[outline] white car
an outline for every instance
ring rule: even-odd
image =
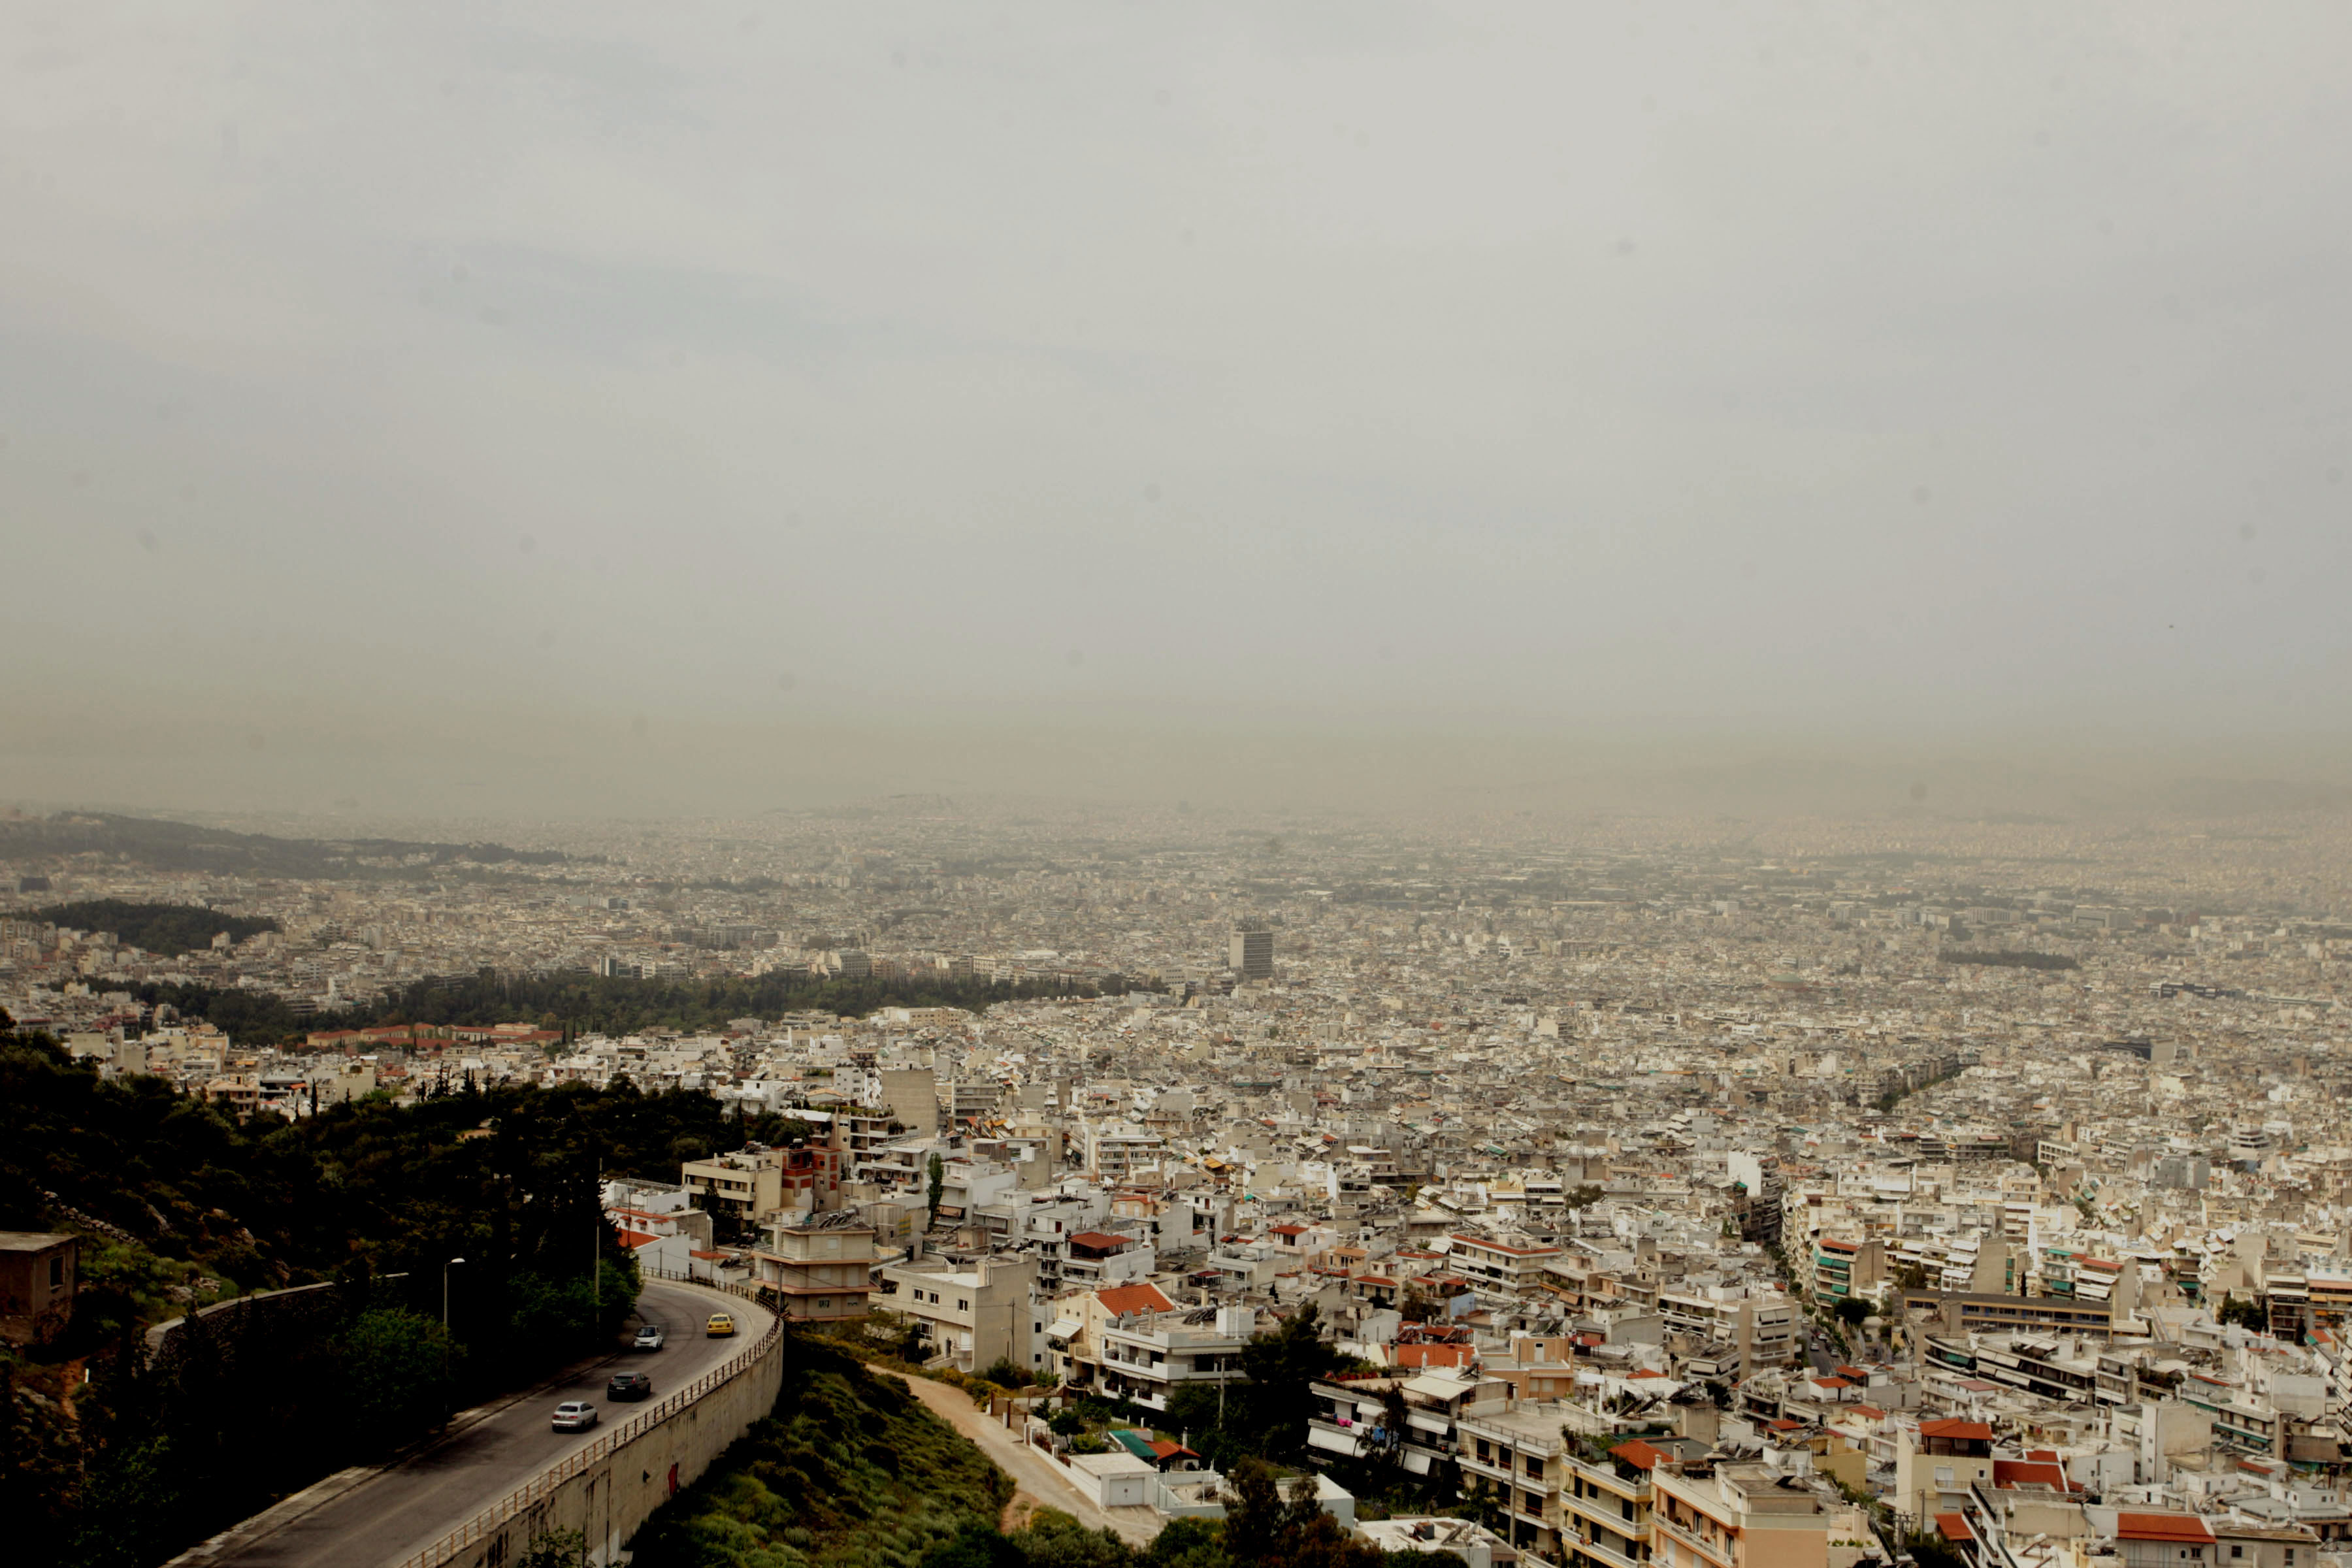
[[[660,1351],[665,1347],[666,1336],[663,1329],[656,1325],[648,1324],[640,1328],[634,1340],[634,1348],[638,1351]]]
[[[558,1431],[581,1431],[595,1425],[600,1417],[595,1405],[583,1401],[568,1401],[557,1405],[552,1417],[552,1429]]]

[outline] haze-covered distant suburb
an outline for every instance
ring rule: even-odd
[[[2352,576],[2352,100],[2339,86],[2352,13],[2326,4],[1147,6],[271,3],[173,9],[22,0],[0,70],[0,569],[10,629],[0,704],[0,802],[439,812],[718,810],[908,788],[1203,798],[1635,800],[1671,776],[1679,805],[1885,803],[2063,810],[2252,778],[2324,796],[2347,784]]]

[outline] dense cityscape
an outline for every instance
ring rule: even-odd
[[[2158,822],[1958,821],[1911,805],[1870,822],[1498,818],[1417,826],[921,799],[719,824],[484,826],[481,837],[325,840],[295,821],[173,826],[170,853],[123,847],[133,819],[16,815],[6,826],[0,1007],[102,1079],[156,1079],[244,1123],[304,1123],[342,1107],[559,1086],[705,1100],[721,1135],[605,1181],[608,1223],[644,1278],[698,1281],[761,1305],[798,1330],[885,1336],[912,1366],[996,1387],[994,1405],[952,1415],[1043,1503],[1144,1547],[1171,1521],[1223,1516],[1241,1469],[1272,1459],[1317,1479],[1318,1507],[1373,1548],[1598,1567],[1956,1560],[1975,1568],[2144,1568],[2182,1546],[2306,1568],[2351,1534],[2352,1147],[2334,1118],[2352,1062],[2337,997],[2352,941],[2342,816],[2310,812]],[[1255,1440],[1223,1414],[1261,1345],[1305,1322],[1328,1349],[1287,1443]],[[92,910],[148,933],[166,906],[223,928],[190,945],[70,922]],[[604,1032],[577,1012],[583,994],[641,995],[670,1019]],[[791,999],[770,1016],[706,1016],[755,994]]]

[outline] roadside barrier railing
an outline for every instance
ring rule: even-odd
[[[687,1386],[571,1454],[429,1546],[406,1559],[398,1568],[438,1568],[464,1548],[496,1532],[502,1526],[555,1491],[562,1483],[597,1466],[627,1443],[751,1368],[782,1338],[783,1315],[775,1313],[760,1339]],[[693,1283],[756,1300],[756,1291],[744,1284],[717,1284],[670,1271],[648,1268],[642,1271],[652,1277]]]

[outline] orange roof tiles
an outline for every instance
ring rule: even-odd
[[[1173,1310],[1173,1304],[1155,1286],[1145,1283],[1113,1288],[1097,1292],[1097,1299],[1107,1310],[1116,1316],[1138,1312],[1160,1312]]]
[[[2173,1542],[2190,1544],[2210,1544],[2215,1539],[2210,1529],[2200,1517],[2189,1514],[2121,1511],[2117,1514],[2116,1535],[2120,1541]]]

